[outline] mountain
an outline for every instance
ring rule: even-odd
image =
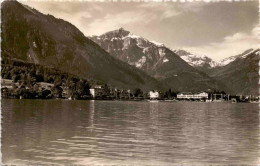
[[[82,32],[78,30],[75,26],[61,19],[56,18],[51,15],[45,15],[36,10],[31,8],[16,1],[5,1],[1,3],[2,25],[2,31],[1,35],[2,41],[2,51],[4,51],[6,56],[24,61],[58,69],[62,71],[67,72],[86,78],[96,79],[108,83],[109,85],[121,88],[132,88],[153,89],[163,86],[156,80],[144,72],[134,67],[111,56],[99,46],[91,40],[84,36]]]
[[[175,53],[171,50],[163,45],[163,44],[148,40],[142,37],[135,35],[124,29],[121,28],[116,30],[108,32],[99,36],[93,36],[89,38],[91,39],[108,52],[112,56],[140,69],[152,76],[167,84],[167,86],[172,88],[176,90],[185,91],[194,91],[212,89],[217,89],[221,87],[215,80],[211,78],[206,74],[192,67]]]
[[[239,55],[230,57],[223,60],[222,63],[224,65],[215,68],[211,71],[210,76],[221,82],[226,85],[226,87],[230,90],[226,91],[233,94],[244,95],[259,95],[259,87],[258,83],[259,79],[259,64],[260,49],[250,49]]]
[[[204,55],[202,56],[193,54],[186,51],[184,50],[179,49],[175,50],[171,50],[179,56],[185,61],[192,66],[198,70],[199,70],[207,74],[209,74],[213,68],[214,68],[220,65],[219,63]]]
[[[222,60],[218,63],[218,66],[223,66],[227,65],[232,62],[239,58],[240,60],[240,58],[244,58],[248,56],[250,54],[255,51],[255,50],[251,48],[252,49],[249,49],[245,51],[241,54],[235,56],[231,56],[226,58]]]
[[[179,49],[177,50],[171,50],[178,55],[189,64],[194,67],[202,67],[213,68],[219,65],[218,64],[218,63],[210,58],[206,56],[201,56],[192,54],[184,50]]]

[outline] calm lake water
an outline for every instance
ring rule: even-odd
[[[24,100],[2,99],[2,156],[4,164],[23,164],[27,165],[46,164],[53,164],[112,165],[191,165],[240,164],[255,165],[260,164],[260,141],[259,110],[258,104],[243,103],[206,103],[184,102],[164,102],[152,103],[148,102],[118,101],[79,101],[57,100]]]

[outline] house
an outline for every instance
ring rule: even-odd
[[[151,99],[158,99],[159,97],[159,92],[155,90],[151,91],[149,91],[150,100]]]
[[[93,86],[90,90],[90,94],[91,94],[93,98],[99,98],[103,96],[104,94],[104,87],[101,85],[97,85]]]

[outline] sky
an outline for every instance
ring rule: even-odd
[[[258,1],[245,1],[223,2],[145,2],[113,2],[75,1],[22,1],[22,3],[32,7],[45,14],[50,14],[54,16],[65,20],[73,24],[85,34],[85,36],[100,35],[109,31],[115,30],[122,27],[136,35],[141,36],[149,40],[162,43],[167,47],[173,49],[183,49],[197,55],[205,55],[217,61],[227,57],[239,54],[250,48],[259,48],[259,38],[258,34],[259,30],[258,23],[259,23],[258,14]]]

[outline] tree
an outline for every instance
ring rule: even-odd
[[[57,98],[61,98],[62,96],[63,89],[59,86],[57,85],[53,87],[52,86],[51,93],[52,95]]]
[[[54,81],[54,85],[61,86],[62,84],[61,76],[57,76]]]
[[[76,90],[80,97],[84,95],[84,83],[81,79],[78,83],[77,81],[76,88]]]
[[[135,88],[133,92],[134,97],[141,97],[143,94],[142,90],[139,88]]]
[[[39,86],[36,84],[35,83],[33,87],[34,91],[39,91]]]
[[[109,88],[107,84],[105,84],[104,87],[104,96],[108,96],[110,93],[110,92]]]
[[[77,82],[76,86],[76,90],[80,98],[81,97],[82,97],[86,95],[89,95],[90,91],[89,93],[89,86],[87,82],[87,81],[81,79],[81,80]]]
[[[22,98],[30,98],[29,91],[24,87],[26,86],[21,86],[20,89],[17,90],[15,95],[19,97],[20,96],[22,96]]]
[[[171,87],[168,91],[169,93],[168,94],[168,98],[171,98],[172,96],[172,92]]]
[[[12,78],[13,82],[17,82],[19,80],[19,76],[15,74],[12,76]]]
[[[8,88],[4,87],[6,88],[2,88],[1,91],[1,95],[4,97],[8,97],[9,96],[9,92]]]
[[[43,90],[40,94],[42,98],[51,98],[52,97],[51,92],[52,91],[45,89],[47,90]]]

